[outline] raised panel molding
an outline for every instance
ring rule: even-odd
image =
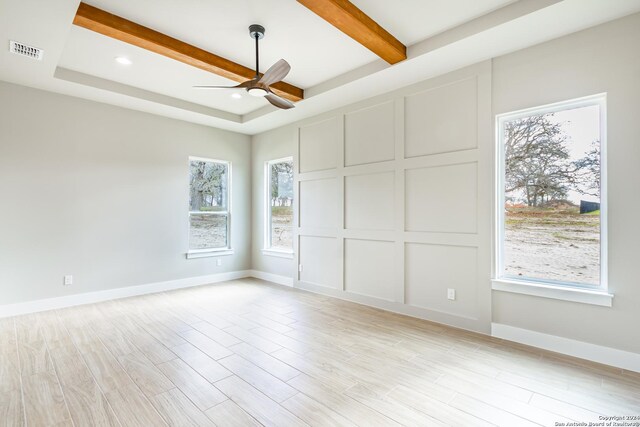
[[[297,274],[296,287],[392,311],[489,334],[491,322],[490,257],[491,213],[491,166],[493,139],[491,123],[491,65],[487,61],[403,89],[302,121],[299,125],[298,144],[299,173],[295,175],[299,206],[299,221],[296,230],[297,258],[303,269]],[[456,288],[458,300],[447,300],[447,288]],[[481,286],[486,277],[487,287]]]
[[[300,236],[299,247],[299,255],[300,259],[299,263],[302,267],[300,274],[300,280],[320,286],[335,289],[339,288],[339,284],[338,277],[339,273],[337,265],[340,265],[337,248],[338,243],[336,238],[309,236]]]
[[[394,230],[395,175],[394,171],[345,177],[345,229],[373,230]]]
[[[393,257],[394,242],[365,240],[345,239],[344,264],[344,284],[346,292],[358,294],[389,301],[393,301],[395,296],[394,284]]]
[[[338,121],[338,117],[333,117],[329,119],[305,126],[299,127],[299,172],[302,173],[332,169],[336,168],[338,164],[337,157],[338,148],[341,144],[340,127]]]
[[[478,130],[477,122],[478,110],[478,96],[477,77],[473,77],[420,92],[405,97],[405,158],[477,148]]]
[[[315,180],[303,181],[299,183],[300,187],[299,193],[300,195],[300,227],[311,228],[334,228],[338,227],[338,216],[336,186],[336,178],[326,178]]]
[[[469,247],[407,243],[405,249],[406,303],[413,306],[469,318],[477,318],[477,248]],[[447,299],[447,289],[456,289],[456,299],[452,301]]]
[[[468,163],[467,164],[440,166],[405,170],[405,231],[439,232],[444,233],[476,233],[477,229],[478,202],[477,163]]]
[[[395,106],[393,101],[388,101],[383,103],[346,113],[344,119],[345,140],[344,145],[345,166],[351,166],[394,160],[395,142],[395,117],[394,112]]]

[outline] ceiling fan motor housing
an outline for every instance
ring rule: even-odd
[[[265,32],[265,28],[263,26],[256,24],[254,24],[249,26],[249,30],[251,38],[254,39],[259,38],[257,39],[262,39],[264,36]]]

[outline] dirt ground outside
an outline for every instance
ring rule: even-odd
[[[223,248],[227,247],[227,217],[223,215],[192,214],[190,220],[191,221],[189,246],[191,250],[217,248]]]
[[[598,285],[600,281],[600,216],[598,211],[587,214],[580,214],[577,207],[562,209],[523,207],[525,208],[508,208],[505,217],[505,235],[504,258],[505,272],[507,276],[518,278],[530,278]]]
[[[274,248],[290,250],[293,249],[293,207],[289,206],[277,206],[272,208],[272,225],[271,223],[272,247]]]

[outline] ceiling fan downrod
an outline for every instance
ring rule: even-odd
[[[263,38],[265,33],[265,29],[262,25],[254,24],[249,26],[249,30],[251,38],[255,39],[255,45],[256,67],[256,74],[255,78],[258,79],[260,78],[259,69],[259,40]]]

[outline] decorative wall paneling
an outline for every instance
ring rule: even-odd
[[[488,333],[490,329],[490,227],[492,151],[491,104],[491,66],[485,62],[385,95],[304,121],[297,126],[296,187],[299,214],[296,223],[296,250],[299,271],[294,284],[298,287],[390,310]],[[457,298],[453,301],[447,299],[447,288],[456,288]]]

